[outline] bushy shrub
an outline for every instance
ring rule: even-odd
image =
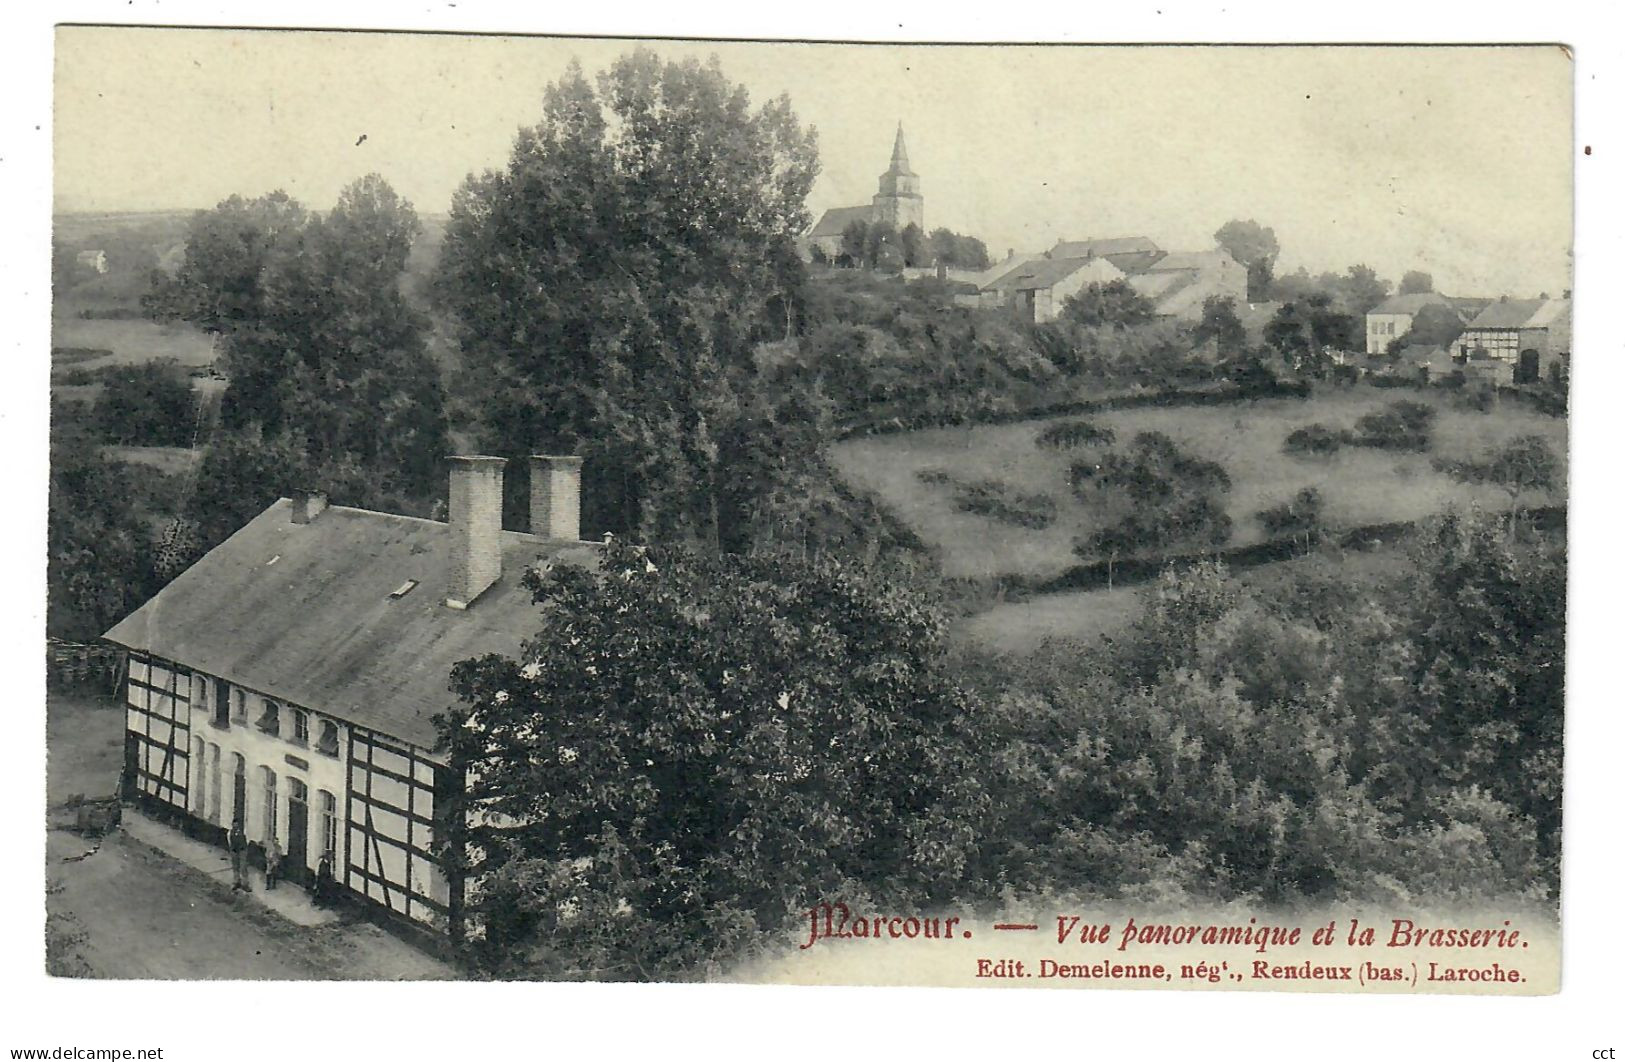
[[[1327,455],[1335,452],[1351,440],[1348,432],[1330,428],[1322,424],[1316,423],[1294,430],[1286,437],[1283,448],[1289,454]]]
[[[1057,515],[1056,501],[1050,496],[1043,494],[1024,494],[995,479],[960,480],[941,469],[920,469],[914,474],[920,482],[933,486],[949,487],[952,491],[955,505],[961,511],[983,516],[1016,526],[1032,529],[1042,529],[1052,525]]]
[[[1046,528],[1054,522],[1057,512],[1056,502],[1051,496],[1044,494],[1027,494],[1015,491],[996,480],[980,480],[957,485],[956,504],[960,510],[1000,521],[1012,525],[1035,530]]]
[[[1307,487],[1300,490],[1292,500],[1260,510],[1255,516],[1271,538],[1286,537],[1308,541],[1320,532],[1323,518],[1324,500],[1318,488]]]
[[[1384,409],[1366,415],[1357,422],[1355,441],[1360,445],[1390,450],[1425,451],[1431,444],[1431,430],[1438,411],[1430,405],[1406,399],[1388,404]]]
[[[1110,427],[1098,425],[1086,420],[1057,422],[1039,433],[1035,440],[1038,446],[1055,449],[1066,449],[1095,444],[1109,446],[1115,442],[1115,433]]]

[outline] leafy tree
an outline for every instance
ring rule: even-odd
[[[220,336],[229,383],[222,405],[222,422],[230,430],[254,429],[300,439],[316,462],[355,461],[373,470],[393,488],[423,496],[438,490],[439,462],[448,449],[440,378],[423,340],[424,323],[400,293],[407,257],[421,227],[414,211],[380,176],[368,175],[345,187],[332,211],[317,218],[281,191],[250,201],[235,196],[191,220],[181,266],[172,280],[161,281],[148,303],[153,313],[184,318]]]
[[[1530,492],[1557,493],[1563,485],[1563,471],[1560,459],[1544,436],[1530,433],[1514,437],[1484,460],[1445,464],[1446,470],[1465,482],[1494,484],[1505,490],[1510,497],[1515,530],[1524,495]]]
[[[1060,315],[1072,323],[1085,326],[1112,326],[1123,328],[1149,323],[1155,317],[1154,306],[1125,280],[1119,279],[1103,283],[1091,283],[1064,301]]]
[[[1248,301],[1258,301],[1268,297],[1275,262],[1280,252],[1280,247],[1273,229],[1252,220],[1235,219],[1226,223],[1213,234],[1218,247],[1228,252],[1232,258],[1248,270]]]
[[[1391,289],[1391,283],[1379,277],[1370,267],[1361,264],[1350,267],[1342,285],[1344,292],[1342,309],[1356,318],[1361,319],[1386,297]]]
[[[158,588],[153,578],[150,535],[132,501],[135,491],[129,467],[102,457],[92,440],[75,439],[54,440],[51,454],[47,532],[47,633],[72,640],[93,641],[135,608]]]
[[[1397,338],[1390,346],[1390,353],[1397,353],[1407,349],[1449,348],[1462,333],[1463,324],[1457,312],[1449,306],[1439,305],[1423,306],[1412,320],[1411,326],[1403,336]]]
[[[1400,295],[1430,293],[1434,291],[1432,275],[1428,273],[1416,270],[1406,271],[1401,280],[1398,290]]]
[[[867,228],[863,259],[867,268],[894,271],[902,267],[903,259],[900,233],[890,221],[876,221],[869,224]]]
[[[898,236],[898,243],[905,266],[916,267],[930,264],[927,256],[926,239],[919,226],[911,222],[901,230]]]
[[[979,823],[964,728],[974,713],[941,666],[944,621],[908,590],[829,560],[813,563],[639,548],[616,541],[605,548],[594,571],[563,564],[525,577],[542,610],[542,629],[517,659],[488,656],[458,664],[451,683],[463,704],[437,721],[450,760],[471,773],[449,821],[464,824],[445,839],[441,852],[467,870],[470,952],[500,974],[654,979],[695,975],[759,948],[822,897],[866,895],[894,903],[944,903],[961,884]]]
[[[1265,340],[1291,369],[1309,375],[1323,375],[1330,362],[1329,351],[1335,349],[1352,349],[1355,345],[1356,318],[1335,308],[1330,297],[1323,294],[1311,294],[1282,304],[1265,328]]]
[[[1308,547],[1323,530],[1324,500],[1318,488],[1307,487],[1300,490],[1290,501],[1258,511],[1257,518],[1270,538],[1285,536]]]
[[[935,260],[949,267],[973,270],[986,270],[991,263],[985,244],[982,240],[971,236],[958,234],[944,227],[939,227],[931,232],[929,239],[930,254]]]
[[[1247,345],[1246,331],[1236,312],[1234,298],[1230,296],[1211,296],[1204,300],[1202,318],[1193,331],[1192,338],[1198,344],[1213,341],[1217,355],[1222,359],[1232,358],[1244,352]]]
[[[1217,496],[1231,489],[1230,476],[1220,464],[1186,453],[1168,436],[1155,431],[1138,433],[1127,450],[1107,453],[1096,463],[1075,463],[1069,476],[1074,491],[1085,501],[1100,499],[1106,503],[1110,516],[1097,528],[1074,543],[1079,556],[1102,556],[1108,560],[1108,587],[1112,582],[1116,560],[1123,555],[1155,553],[1183,545],[1218,546],[1229,540],[1232,522]]]
[[[256,428],[237,433],[222,433],[211,442],[199,463],[182,516],[196,527],[199,553],[219,544],[274,502],[297,488],[322,490],[335,503],[386,511],[410,510],[409,500],[387,492],[362,466],[352,460],[317,462],[298,441],[286,436],[264,437]]]
[[[1475,786],[1535,822],[1548,875],[1554,879],[1560,832],[1566,548],[1561,541],[1523,544],[1500,523],[1479,514],[1449,514],[1429,527],[1415,549],[1422,580],[1413,588],[1415,634],[1413,694],[1417,711],[1431,730],[1424,767],[1435,771],[1429,782],[1459,790]]]
[[[618,59],[592,86],[576,65],[547,90],[540,124],[521,131],[506,167],[469,178],[453,199],[436,286],[469,364],[466,400],[479,411],[481,444],[491,452],[517,458],[539,447],[588,457],[583,518],[588,527],[634,530],[653,540],[683,539],[737,548],[724,512],[749,507],[761,485],[730,473],[754,437],[738,430],[752,405],[758,343],[795,334],[805,276],[794,240],[807,226],[805,196],[817,171],[816,136],[800,127],[785,97],[752,109],[744,89],[727,81],[717,62],[665,62],[642,48]],[[509,519],[523,519],[526,474],[509,476]]]
[[[869,223],[862,219],[854,219],[844,228],[841,235],[841,256],[852,264],[864,264],[867,260],[867,248],[869,244]]]
[[[188,383],[173,364],[159,361],[108,369],[103,376],[105,386],[95,405],[94,419],[103,441],[118,445],[179,447],[192,445],[199,425],[198,401]]]

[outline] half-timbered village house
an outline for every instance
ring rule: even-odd
[[[326,864],[336,884],[378,911],[439,932],[455,930],[461,888],[435,856],[448,798],[461,782],[448,771],[431,719],[452,705],[448,676],[456,662],[492,652],[515,656],[538,627],[537,611],[519,577],[542,558],[589,561],[597,551],[579,541],[580,459],[536,456],[531,459],[531,534],[501,529],[503,458],[451,457],[447,523],[327,504],[319,492],[279,499],[105,635],[127,652],[125,782],[134,799],[195,835],[223,845],[231,824],[241,822],[258,858],[273,837],[284,851],[288,875],[306,881]]]

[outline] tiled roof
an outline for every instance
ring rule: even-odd
[[[1059,241],[1049,253],[1051,257],[1059,259],[1066,258],[1103,257],[1110,255],[1155,252],[1161,251],[1157,245],[1147,237],[1118,237],[1120,238],[1089,239],[1074,241]]]
[[[869,205],[854,206],[831,208],[825,211],[808,234],[808,238],[815,238],[841,235],[852,221],[868,222],[872,216],[873,208]]]
[[[1175,252],[1167,254],[1149,266],[1147,271],[1152,273],[1180,271],[1201,271],[1219,268],[1235,264],[1233,259],[1227,252],[1220,250],[1211,251]]]
[[[1423,308],[1430,305],[1450,306],[1450,301],[1438,293],[1428,292],[1390,296],[1371,309],[1368,313],[1382,315],[1392,314],[1415,315]]]
[[[1524,327],[1535,312],[1540,309],[1544,301],[1540,299],[1504,299],[1492,303],[1470,321],[1466,326],[1467,330],[1483,330],[1512,329]]]
[[[345,507],[329,507],[304,526],[292,524],[290,501],[279,500],[192,566],[104,636],[117,644],[163,657],[278,699],[382,731],[427,749],[437,740],[430,718],[454,705],[447,681],[453,663],[487,653],[514,655],[541,627],[540,613],[518,581],[525,567],[544,557],[593,564],[598,550],[587,544],[547,541],[517,532],[502,532],[503,575],[464,611],[445,606],[451,565],[448,524]],[[412,579],[418,585],[397,599],[390,594]]]

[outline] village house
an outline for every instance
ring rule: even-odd
[[[1453,305],[1445,296],[1432,292],[1390,296],[1375,306],[1365,315],[1365,352],[1369,355],[1379,355],[1387,353],[1389,345],[1409,332],[1418,314],[1427,306],[1440,306],[1455,312]]]
[[[1512,299],[1505,297],[1491,303],[1469,321],[1455,344],[1459,359],[1493,362],[1497,383],[1534,383],[1554,371],[1565,372],[1571,352],[1572,322],[1572,303],[1566,292],[1563,298]]]
[[[1208,297],[1232,297],[1239,308],[1247,305],[1247,270],[1223,250],[1166,253],[1145,236],[1058,242],[1050,251],[1037,255],[1012,255],[984,275],[977,304],[983,307],[1007,306],[1024,319],[1037,323],[1055,319],[1067,299],[1090,284],[1124,280],[1152,304],[1155,316],[1184,321],[1199,321]]]
[[[842,255],[842,237],[849,225],[860,220],[866,224],[887,223],[900,232],[911,224],[925,233],[925,221],[920,179],[910,168],[902,125],[898,124],[889,168],[879,179],[877,191],[870,204],[831,208],[825,211],[801,242],[809,255],[814,247],[829,260],[833,261]]]
[[[1189,322],[1200,321],[1207,298],[1233,298],[1238,308],[1247,304],[1247,271],[1229,253],[1221,249],[1209,251],[1168,253],[1157,258],[1129,277],[1131,286],[1152,303],[1156,316]]]
[[[530,534],[501,529],[504,458],[451,457],[447,523],[327,504],[320,492],[297,492],[274,503],[108,632],[105,638],[127,652],[125,788],[138,803],[198,836],[222,845],[233,822],[242,825],[259,859],[270,838],[283,848],[289,877],[306,882],[325,865],[342,891],[382,915],[441,934],[458,931],[461,884],[434,852],[446,824],[447,804],[462,784],[439,751],[432,718],[452,706],[447,680],[455,662],[489,653],[516,656],[538,628],[538,613],[519,580],[526,567],[557,559],[592,562],[597,549],[579,541],[580,458],[531,457]]]
[[[1104,257],[1049,258],[1039,257],[1004,272],[983,286],[983,297],[991,300],[991,305],[1010,305],[1028,322],[1043,322],[1055,319],[1066,299],[1093,283],[1103,284],[1124,278],[1124,273]]]
[[[98,274],[104,274],[108,272],[109,266],[105,250],[95,249],[79,251],[76,255],[76,263],[80,266],[91,270]]]

